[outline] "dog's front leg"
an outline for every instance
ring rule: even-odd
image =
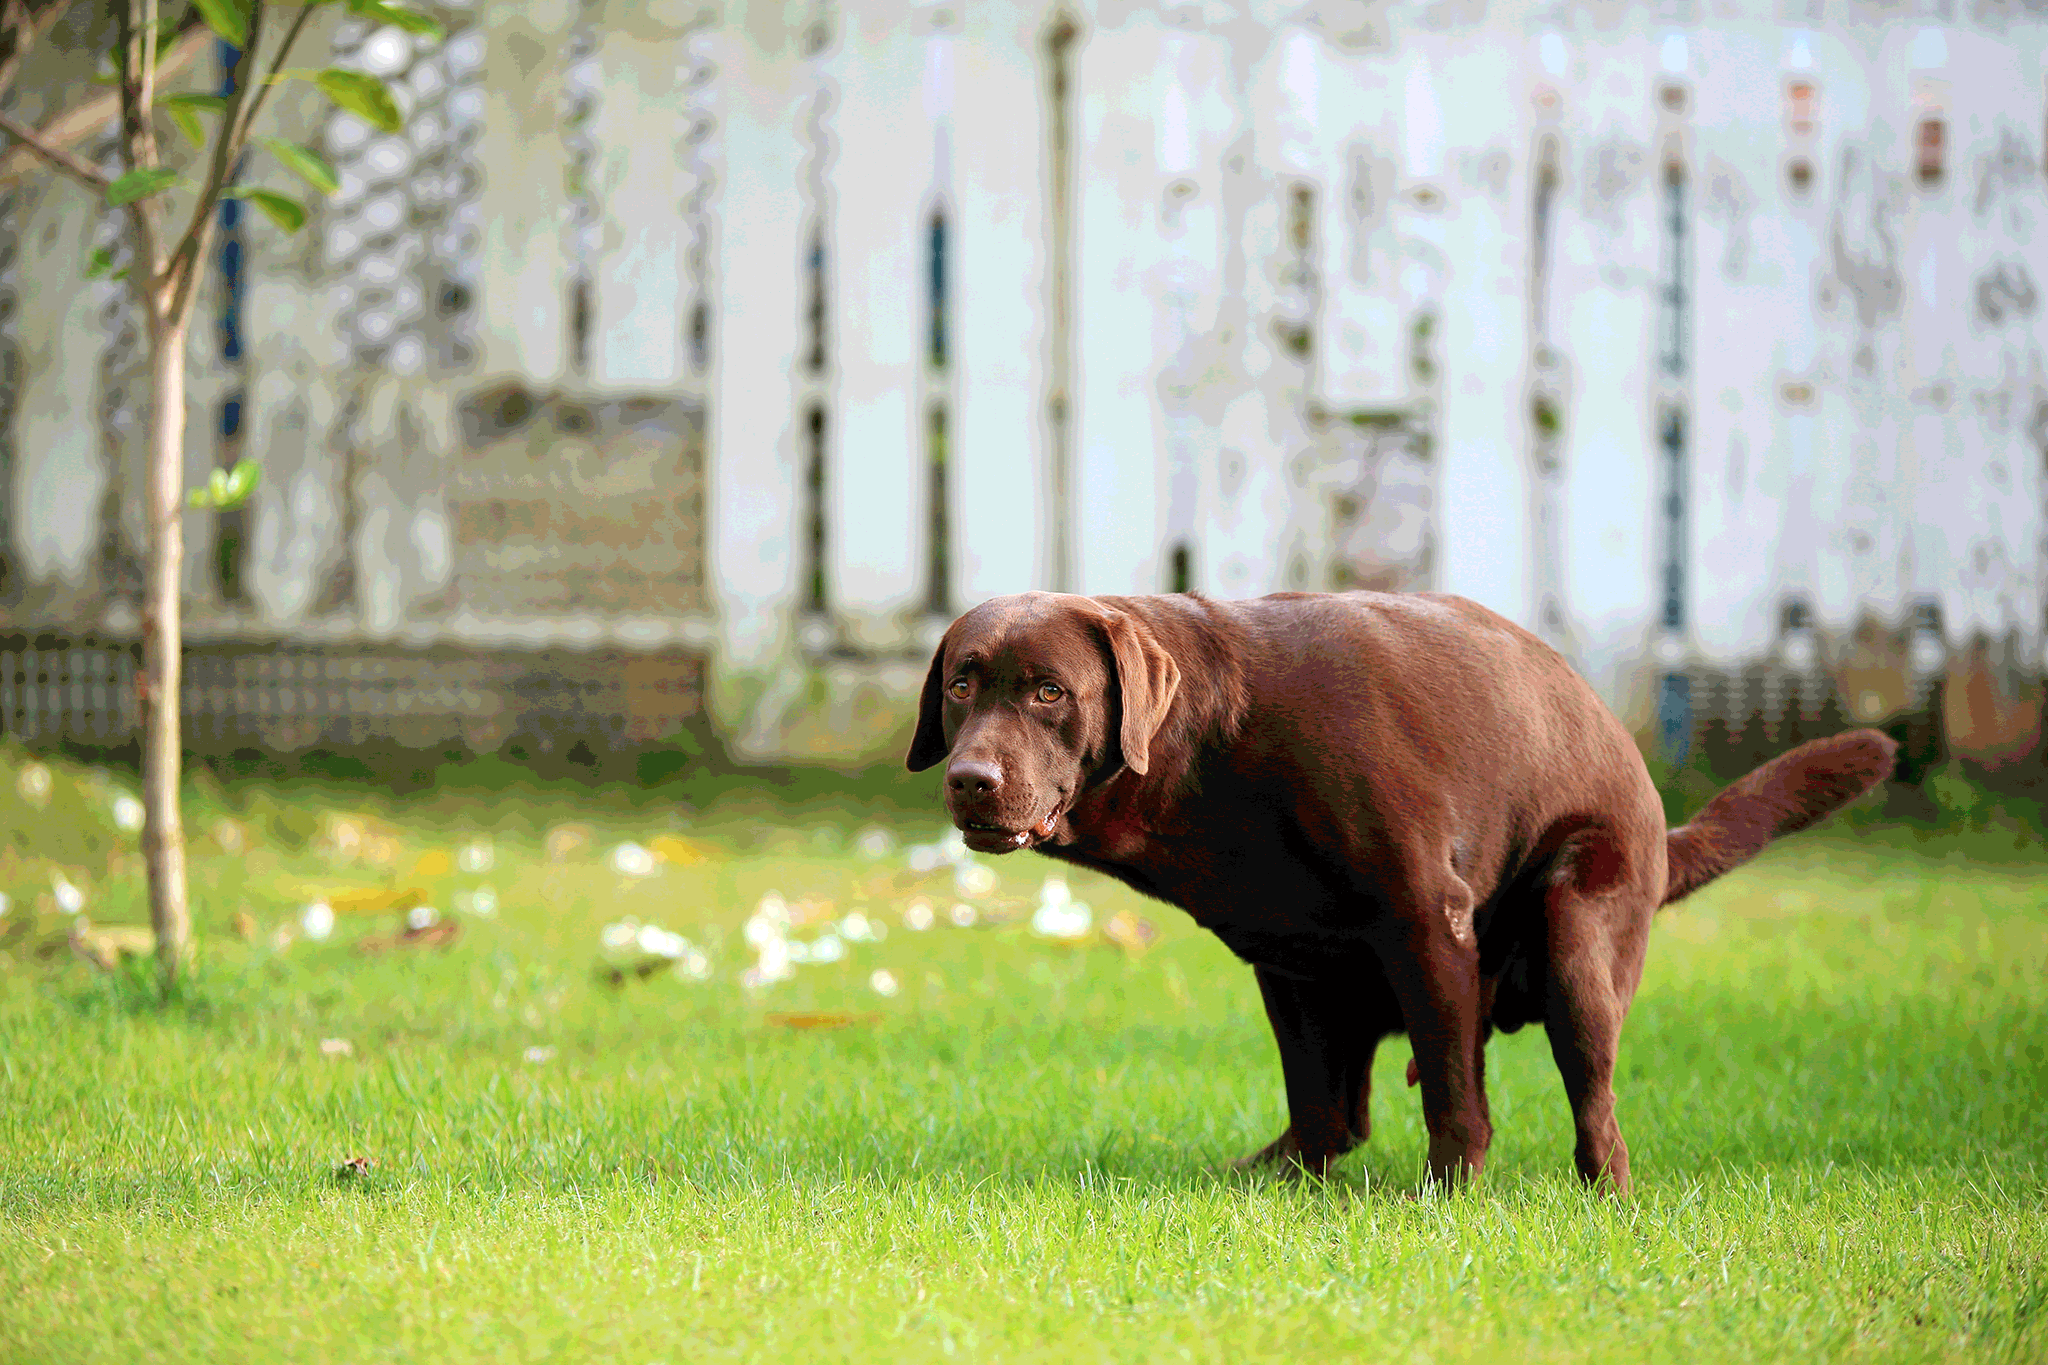
[[[1365,1139],[1369,1131],[1368,1094],[1370,1067],[1378,1038],[1368,1027],[1355,982],[1300,978],[1265,967],[1254,968],[1281,1058],[1290,1126],[1272,1143],[1235,1164],[1240,1170],[1285,1161],[1314,1176],[1324,1175],[1335,1160]]]
[[[1482,1170],[1492,1131],[1484,1087],[1485,1007],[1477,941],[1472,922],[1473,894],[1463,879],[1448,873],[1448,882],[1440,882],[1397,906],[1380,945],[1383,966],[1398,998],[1414,1052],[1429,1140],[1429,1178],[1453,1187]]]

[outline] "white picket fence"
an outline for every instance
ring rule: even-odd
[[[448,8],[445,46],[348,25],[312,37],[397,83],[415,117],[392,139],[293,93],[276,103],[286,132],[322,141],[345,177],[303,241],[248,227],[240,360],[194,348],[194,475],[220,457],[220,407],[243,394],[236,448],[266,465],[227,592],[211,555],[195,553],[190,581],[199,638],[709,650],[724,673],[769,675],[796,654],[914,658],[938,618],[989,595],[1041,586],[1096,593],[1422,585],[1471,595],[1546,634],[1638,719],[1666,673],[1840,670],[1859,621],[1955,646],[1990,640],[2008,669],[2039,676],[2048,560],[2048,384],[2039,282],[2048,279],[2048,13],[2037,6],[1760,1],[1561,4],[858,0],[832,4],[480,0]],[[116,286],[80,282],[77,262],[107,221],[72,187],[31,178],[2,193],[13,625],[124,624],[112,586],[136,547],[138,359]],[[85,58],[48,59],[14,106],[32,118],[82,91]],[[1882,687],[1849,709],[1897,709]]]

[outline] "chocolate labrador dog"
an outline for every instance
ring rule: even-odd
[[[952,623],[929,668],[907,767],[918,772],[945,760],[945,804],[969,847],[987,854],[1029,849],[1097,870],[1183,909],[1253,967],[1281,1056],[1289,1126],[1243,1166],[1284,1161],[1316,1175],[1367,1137],[1369,1067],[1382,1037],[1406,1031],[1425,1110],[1430,1178],[1452,1184],[1481,1169],[1492,1132],[1482,1073],[1488,1035],[1543,1023],[1574,1114],[1577,1168],[1583,1180],[1625,1195],[1631,1181],[1612,1086],[1621,1029],[1640,977],[1653,913],[1875,786],[1892,771],[1895,743],[1877,731],[1857,730],[1792,749],[1723,790],[1690,824],[1667,832],[1661,802],[1632,737],[1560,655],[1533,635],[1474,602],[1438,594],[1284,594],[1230,603],[1189,595],[1098,598],[1032,592],[988,601]]]

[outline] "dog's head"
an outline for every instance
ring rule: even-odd
[[[1141,622],[1085,597],[1031,593],[991,600],[954,621],[935,654],[922,691],[918,726],[906,761],[910,771],[922,771],[946,759],[945,801],[969,848],[997,854],[1034,846],[1057,836],[1060,822],[1083,791],[1127,767],[1141,776],[1149,770],[1153,743],[1180,683],[1176,664]]]

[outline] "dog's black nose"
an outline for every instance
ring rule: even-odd
[[[1002,786],[1003,776],[1001,769],[991,762],[970,759],[957,761],[949,766],[946,777],[948,791],[963,796],[983,796],[991,794]]]

